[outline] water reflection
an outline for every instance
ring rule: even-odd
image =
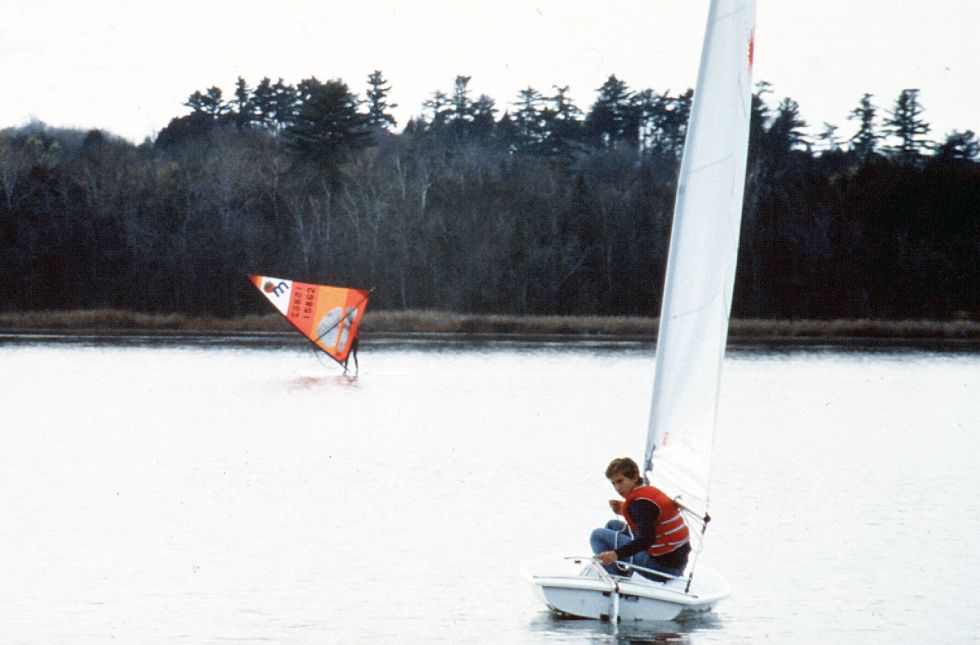
[[[574,637],[576,641],[600,643],[609,643],[617,645],[665,645],[690,644],[692,633],[722,629],[722,621],[713,613],[700,614],[671,621],[646,622],[630,621],[614,626],[607,622],[558,616],[551,613],[540,613],[529,623],[529,631],[547,636]]]
[[[334,387],[356,389],[360,387],[357,375],[342,375],[331,376],[303,376],[292,379],[289,383],[289,391],[310,390],[314,390]]]

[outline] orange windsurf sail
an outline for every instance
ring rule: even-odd
[[[254,285],[296,329],[323,351],[344,366],[356,341],[359,325],[367,305],[369,292],[364,290],[307,283],[267,276],[248,275]]]

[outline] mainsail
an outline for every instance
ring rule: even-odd
[[[710,8],[679,178],[658,337],[653,397],[645,457],[645,472],[648,480],[700,515],[707,513],[709,475],[721,370],[726,343],[737,256],[745,178],[751,104],[751,73],[754,43],[755,0],[713,0]]]
[[[252,282],[290,323],[320,349],[340,363],[345,364],[354,345],[360,323],[368,303],[369,291],[342,287],[314,284],[267,276],[249,275]]]

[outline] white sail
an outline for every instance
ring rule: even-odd
[[[645,471],[650,482],[699,514],[706,513],[712,447],[722,362],[725,350],[738,247],[745,178],[751,102],[751,72],[754,41],[755,0],[711,0],[708,19],[679,178],[658,337],[653,397],[645,457]]]

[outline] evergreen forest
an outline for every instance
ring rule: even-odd
[[[391,84],[375,71],[359,93],[340,80],[306,79],[295,85],[263,78],[253,87],[240,77],[228,93],[215,86],[189,94],[186,114],[176,116],[157,135],[138,145],[107,132],[58,129],[37,122],[0,131],[0,311],[110,309],[223,317],[268,312],[268,303],[252,289],[247,273],[374,289],[371,308],[530,315],[657,315],[678,170],[692,94],[637,90],[613,75],[597,90],[591,106],[575,106],[567,87],[527,88],[504,104],[474,91],[466,75],[431,96],[409,123],[396,124],[389,99]],[[754,94],[747,187],[733,317],[792,319],[980,319],[980,145],[973,131],[932,134],[918,90],[907,89],[881,107],[870,94],[856,99],[846,140],[828,123],[818,136],[806,135],[799,105],[760,82]]]

